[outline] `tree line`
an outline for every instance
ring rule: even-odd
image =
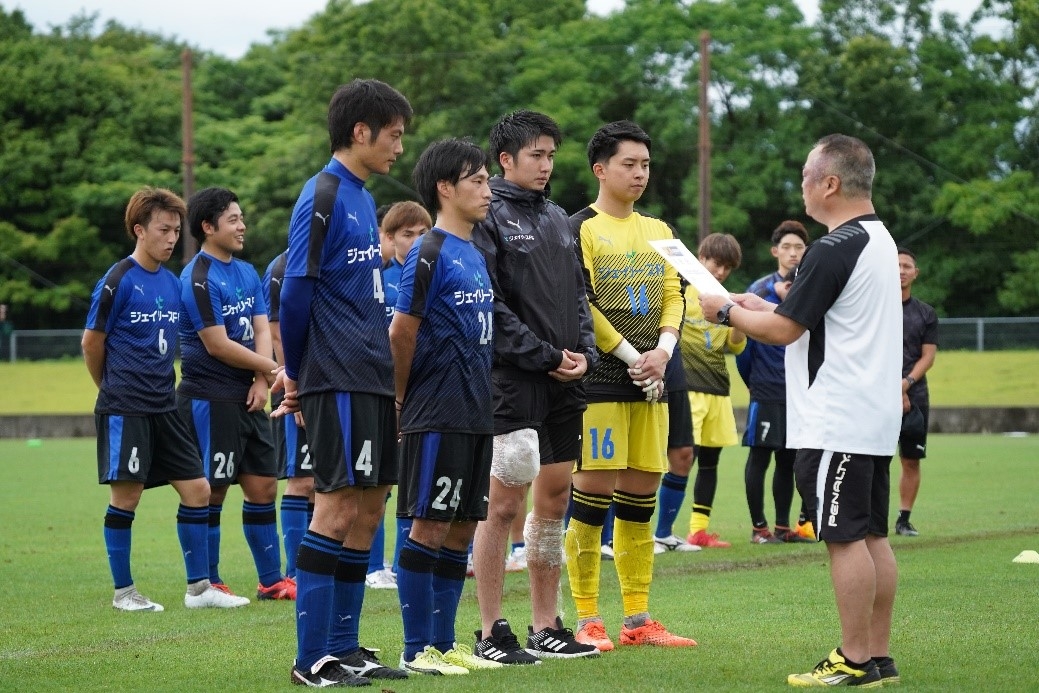
[[[286,245],[289,216],[300,187],[329,158],[324,109],[335,87],[357,76],[384,79],[410,98],[416,114],[393,172],[369,184],[378,204],[411,198],[410,169],[427,142],[449,136],[467,136],[485,146],[490,125],[503,113],[520,108],[539,109],[555,118],[565,133],[552,181],[552,198],[573,214],[595,197],[585,154],[586,139],[605,121],[634,119],[653,137],[652,179],[639,207],[672,223],[691,248],[698,238],[699,118],[709,117],[711,140],[711,231],[733,233],[744,248],[744,263],[727,284],[734,291],[775,267],[767,248],[770,231],[786,218],[803,220],[814,239],[826,230],[805,217],[800,195],[800,169],[808,150],[821,135],[844,131],[868,142],[878,162],[873,201],[896,239],[916,251],[923,273],[913,292],[947,316],[1026,315],[1039,310],[1039,101],[1039,0],[985,0],[970,20],[933,12],[931,0],[821,0],[819,18],[809,26],[793,0],[628,0],[624,8],[606,17],[588,14],[583,0],[369,0],[334,0],[301,27],[272,35],[237,61],[200,51],[194,57],[195,185],[221,185],[239,192],[249,225],[244,257],[261,269]],[[141,184],[181,189],[181,54],[184,43],[82,14],[47,32],[36,32],[20,11],[0,9],[0,265],[0,302],[9,303],[19,328],[81,326],[93,284],[112,261],[130,252],[122,221],[126,200]],[[703,115],[698,107],[699,35],[711,33],[710,111]],[[997,36],[973,28],[983,18],[999,20]]]

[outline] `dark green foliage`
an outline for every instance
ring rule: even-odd
[[[990,0],[974,18],[1002,17],[1007,32],[995,39],[950,15],[934,17],[928,0],[822,1],[816,26],[806,26],[794,0],[633,0],[609,17],[588,15],[581,0],[518,3],[506,0],[341,0],[294,30],[276,34],[237,60],[196,52],[194,58],[195,186],[222,185],[238,191],[250,226],[244,256],[260,269],[285,246],[289,214],[302,183],[329,159],[324,109],[335,87],[355,77],[383,78],[409,97],[417,114],[405,139],[405,151],[389,176],[377,176],[368,184],[379,203],[414,198],[409,186],[411,166],[427,143],[446,136],[466,136],[483,145],[496,117],[516,108],[536,108],[556,118],[565,133],[553,178],[553,198],[573,213],[593,200],[597,188],[584,156],[587,139],[603,121],[637,120],[653,137],[653,173],[640,209],[671,222],[691,247],[699,234],[699,35],[711,32],[711,231],[733,233],[744,247],[744,264],[728,282],[733,290],[775,268],[767,249],[769,232],[784,218],[801,219],[816,238],[825,230],[803,216],[799,169],[814,140],[835,130],[856,135],[871,145],[878,161],[874,201],[897,241],[913,246],[924,270],[915,290],[946,316],[1035,314],[1039,304],[1034,278],[1039,267],[1039,207],[1039,113],[1036,109],[1039,20],[1032,3]],[[10,304],[20,328],[80,326],[90,289],[108,264],[131,249],[121,226],[125,201],[142,184],[181,189],[181,43],[82,14],[44,34],[33,34],[22,13],[0,9],[0,299]]]

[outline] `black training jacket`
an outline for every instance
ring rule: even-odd
[[[590,372],[598,362],[592,320],[587,298],[587,290],[578,251],[566,211],[548,199],[548,192],[526,190],[498,176],[491,179],[492,201],[487,218],[475,226],[472,241],[484,254],[494,290],[494,368],[508,377],[548,379],[547,374],[561,363],[563,348],[586,355]]]

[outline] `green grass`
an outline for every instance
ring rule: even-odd
[[[935,366],[929,375],[932,407],[972,406],[1039,406],[1039,351],[1008,351],[978,352],[940,352]],[[0,369],[6,383],[17,383],[0,402],[0,415],[25,414],[90,413],[93,409],[96,390],[82,362],[73,358],[57,361],[2,363]],[[746,406],[748,398],[746,389],[735,369],[734,360],[730,356],[729,363],[732,386],[732,400],[736,407]]]
[[[0,564],[8,596],[0,602],[0,690],[68,691],[224,691],[289,690],[288,669],[295,652],[292,603],[257,603],[232,611],[183,609],[183,567],[174,528],[176,496],[168,487],[146,492],[134,525],[133,574],[141,590],[167,607],[163,614],[124,614],[111,609],[111,584],[101,535],[107,490],[96,483],[93,440],[46,440],[37,448],[18,440],[0,440],[0,459],[19,475],[0,488]],[[930,441],[921,495],[913,517],[922,537],[892,539],[901,567],[892,646],[908,691],[1035,689],[1039,567],[1010,562],[1023,549],[1039,549],[1038,471],[1039,437],[961,436],[936,435]],[[616,691],[726,690],[783,691],[787,672],[807,670],[839,641],[824,547],[816,545],[751,546],[742,484],[743,449],[733,448],[722,453],[720,482],[711,529],[734,541],[733,549],[664,555],[657,559],[650,609],[674,631],[694,636],[701,644],[693,650],[620,649],[597,660],[560,663],[446,679],[421,678],[370,689],[402,692],[516,690],[566,692],[607,686]],[[361,631],[365,643],[382,648],[388,662],[400,655],[401,621],[395,592],[369,591]],[[235,511],[240,497],[233,490],[225,507],[222,574],[240,593],[249,594],[256,579]],[[525,575],[507,575],[505,612],[519,633],[530,618]],[[616,574],[608,562],[603,569],[602,607],[609,630],[616,636],[621,616]],[[458,619],[458,638],[467,643],[478,624],[473,585],[469,580]],[[572,624],[572,601],[565,586],[563,603]]]

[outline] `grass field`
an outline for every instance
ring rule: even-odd
[[[28,471],[0,487],[0,572],[8,596],[0,601],[0,690],[67,691],[289,691],[288,672],[294,653],[293,603],[255,603],[235,611],[187,611],[182,605],[184,572],[174,528],[176,496],[168,487],[147,492],[134,524],[133,574],[141,590],[167,607],[161,615],[114,612],[101,532],[108,491],[96,483],[93,440],[46,440],[37,448],[17,440],[0,440],[0,459],[12,470]],[[901,572],[892,646],[907,691],[1036,690],[1039,632],[1039,566],[1010,562],[1023,549],[1039,549],[1039,437],[932,436],[922,492],[912,519],[923,534],[915,539],[893,538]],[[824,548],[818,545],[751,546],[742,484],[743,449],[723,451],[719,490],[711,529],[734,541],[734,548],[657,557],[651,605],[654,614],[675,631],[695,637],[701,646],[683,651],[623,648],[595,660],[567,662],[459,677],[410,679],[382,691],[584,691],[606,686],[615,691],[738,690],[786,691],[785,674],[809,669],[839,641]],[[382,649],[386,661],[396,662],[402,637],[399,609],[395,592],[368,591],[362,625],[363,642]],[[222,575],[238,592],[249,595],[256,579],[235,511],[239,497],[233,490],[225,507]],[[505,611],[519,633],[529,620],[525,574],[507,576]],[[616,637],[621,617],[616,576],[611,565],[603,565],[602,606],[609,631]],[[477,617],[472,581],[466,587],[458,621],[458,639],[471,644]],[[572,601],[565,586],[563,603],[572,624]]]
[[[977,352],[940,352],[935,366],[928,375],[932,406],[1039,406],[1039,351],[1015,351]],[[96,390],[82,362],[73,358],[59,361],[0,363],[0,372],[7,383],[17,383],[0,402],[0,415],[14,414],[88,413],[93,410]],[[733,358],[729,358],[733,404],[738,407],[747,405],[747,391],[735,370]]]

